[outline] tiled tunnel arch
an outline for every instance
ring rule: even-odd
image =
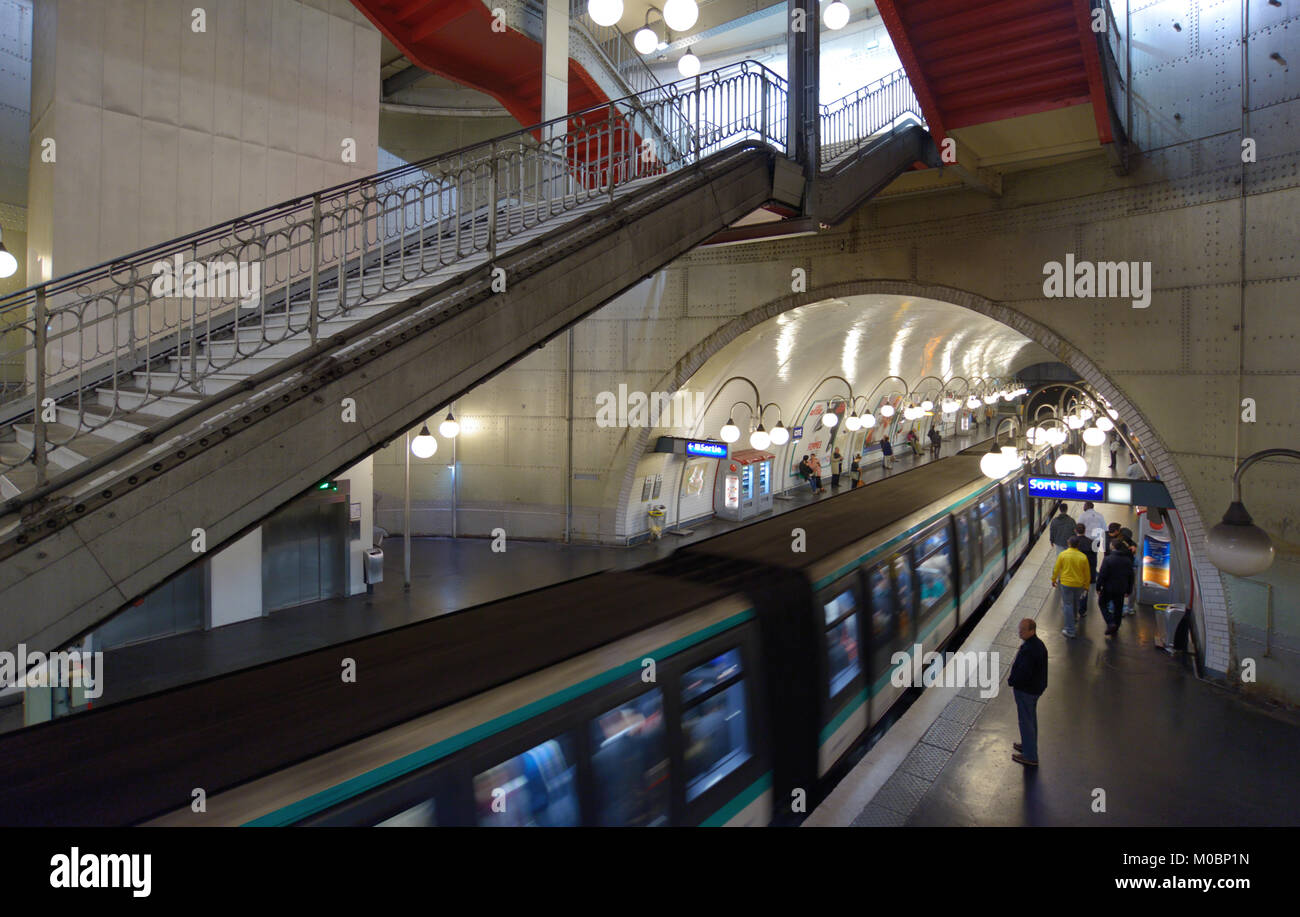
[[[654,388],[672,393],[683,387],[716,353],[745,332],[789,310],[830,299],[861,295],[894,295],[938,300],[977,312],[1010,327],[1049,351],[1102,394],[1126,419],[1130,427],[1141,439],[1148,455],[1174,499],[1190,545],[1200,545],[1204,540],[1207,526],[1181,472],[1158,433],[1126,395],[1099,368],[1089,356],[1047,326],[1003,304],[962,289],[907,280],[874,279],[834,283],[770,300],[727,322],[692,347]],[[1204,629],[1204,660],[1206,669],[1221,676],[1229,671],[1231,655],[1230,632],[1226,601],[1219,573],[1199,551],[1191,557],[1197,578],[1197,592]],[[620,519],[631,502],[638,461],[647,448],[652,429],[645,427],[636,429],[620,487],[617,504]]]

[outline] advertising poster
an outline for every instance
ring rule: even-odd
[[[837,440],[844,428],[843,421],[847,414],[847,405],[841,400],[820,400],[812,403],[800,426],[804,432],[803,439],[799,441],[802,448],[790,449],[790,477],[797,478],[799,461],[806,455],[814,454],[823,462],[824,476],[829,480],[828,456],[832,453]],[[833,427],[826,427],[822,421],[827,410],[834,410],[840,421]]]
[[[694,461],[687,466],[684,492],[686,496],[698,496],[703,492],[705,480],[707,462],[701,461]]]
[[[1170,585],[1170,542],[1153,539],[1148,536],[1144,538],[1142,566],[1142,584],[1168,589]]]

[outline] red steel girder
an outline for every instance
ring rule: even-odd
[[[925,119],[936,144],[941,145],[947,136],[942,113],[929,86],[927,74],[923,68],[922,61],[908,36],[906,27],[898,9],[899,0],[877,0],[877,7],[913,89]]]
[[[997,85],[1016,87],[1029,81],[1055,76],[1067,76],[1073,79],[1079,77],[1083,65],[1076,45],[1065,54],[1030,56],[1010,56],[1006,62],[963,71],[949,76],[932,80],[932,88],[940,102],[946,106],[950,97],[967,92],[973,92],[988,86]]]
[[[1043,23],[1054,14],[1071,14],[1070,0],[998,0],[993,5],[974,7],[964,4],[942,19],[921,23],[908,16],[910,38],[918,47],[947,38],[998,29],[1022,22]]]
[[[978,49],[1004,47],[1008,44],[1046,35],[1058,35],[1074,37],[1076,33],[1075,18],[1072,10],[1066,8],[1029,20],[1017,20],[997,26],[980,28],[917,46],[919,54],[928,61],[965,54]]]
[[[1089,0],[1073,0],[1076,16],[1078,33],[1099,139],[1104,144],[1115,142],[1111,130],[1109,101],[1106,94],[1097,34],[1092,31],[1092,12]]]

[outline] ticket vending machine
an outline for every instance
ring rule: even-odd
[[[718,517],[734,521],[742,521],[771,510],[773,505],[773,464],[776,456],[768,452],[750,449],[733,452],[728,458],[719,460],[719,468],[715,478],[714,512]]]

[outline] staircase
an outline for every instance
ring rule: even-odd
[[[203,528],[209,552],[226,544],[317,482],[351,465],[736,220],[771,201],[799,210],[799,166],[784,158],[786,86],[781,78],[751,61],[602,106],[605,117],[592,122],[582,113],[265,209],[0,300],[4,337],[0,365],[24,367],[24,376],[0,393],[0,646],[60,647],[195,560],[193,530]],[[881,184],[933,155],[921,128],[889,111],[858,126],[825,174],[841,203]],[[215,268],[198,283],[168,288],[160,264],[243,265],[248,284],[232,290]],[[677,147],[646,146],[650,118],[669,123],[668,114],[693,128]]]

